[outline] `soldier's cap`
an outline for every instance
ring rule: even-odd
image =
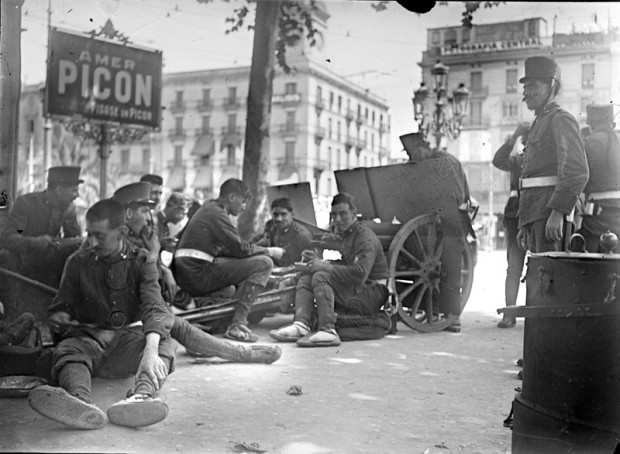
[[[141,177],[140,182],[147,182],[156,185],[163,185],[163,179],[160,175],[154,174],[146,174]]]
[[[155,206],[156,202],[150,199],[151,184],[147,182],[139,182],[126,185],[116,190],[112,198],[114,200],[125,206],[133,202],[144,205]]]
[[[610,124],[614,122],[614,118],[613,105],[611,104],[590,104],[586,105],[587,117],[587,123],[605,123]]]
[[[555,79],[559,82],[561,82],[561,74],[560,69],[555,60],[549,57],[539,56],[531,57],[525,60],[525,76],[519,80],[520,83],[524,83],[531,80],[550,79]]]
[[[421,145],[430,146],[429,142],[427,141],[422,133],[416,132],[418,133],[409,133],[398,137],[403,145],[405,151],[413,151],[416,147]]]
[[[186,200],[183,194],[177,193],[172,193],[168,199],[165,206],[168,208],[173,208],[177,207],[181,208],[185,208],[186,204]]]
[[[47,177],[48,184],[57,184],[69,186],[74,186],[84,182],[84,180],[79,178],[81,169],[79,166],[60,166],[56,167],[52,167],[48,169],[48,179]]]

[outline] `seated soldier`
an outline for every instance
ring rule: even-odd
[[[301,261],[302,252],[308,248],[312,237],[311,233],[303,226],[294,221],[293,216],[293,207],[289,198],[278,198],[273,201],[271,205],[273,223],[265,238],[256,243],[259,245],[268,247],[273,246],[283,248],[285,252],[280,259],[274,259],[274,265],[281,267],[286,267]]]
[[[198,329],[182,318],[175,316],[173,325],[170,332],[171,336],[187,349],[190,354],[198,356],[216,356],[225,360],[237,362],[271,363],[277,361],[281,355],[281,351],[278,347],[270,346],[242,346],[218,339]],[[142,207],[148,207],[149,183],[141,182],[127,185],[117,190],[112,198],[122,203],[126,208],[126,226],[127,238],[135,246],[146,249],[154,261],[159,247],[156,241],[143,235],[137,235],[131,232],[144,232],[146,221]],[[160,269],[165,267],[160,264]]]
[[[151,259],[156,262],[159,273],[161,286],[164,298],[167,302],[171,302],[178,289],[175,279],[170,269],[163,264],[160,258],[161,246],[158,238],[153,229],[148,225],[151,218],[151,209],[154,205],[154,201],[150,200],[150,184],[146,182],[139,182],[126,185],[118,189],[114,194],[112,198],[122,204],[126,210],[126,239],[138,247],[144,248],[149,252]]]
[[[154,216],[155,220],[154,223],[157,235],[163,250],[173,252],[178,240],[178,233],[183,227],[182,222],[185,218],[186,214],[186,205],[184,195],[173,192],[168,199],[162,211],[157,211]],[[169,224],[177,226],[176,233],[173,234],[170,229]]]
[[[270,332],[270,336],[278,341],[297,342],[297,346],[306,347],[335,346],[340,345],[341,340],[336,329],[337,319],[341,314],[345,316],[364,316],[370,322],[373,315],[380,313],[388,298],[387,279],[389,275],[389,268],[379,239],[372,230],[357,220],[355,203],[353,197],[346,193],[340,193],[333,197],[331,208],[331,218],[334,229],[343,239],[340,261],[325,261],[317,257],[315,251],[304,251],[303,256],[308,265],[309,273],[301,276],[297,284],[295,299],[296,310],[293,324]]]
[[[258,293],[265,288],[273,267],[272,257],[278,259],[284,254],[282,248],[257,246],[241,239],[229,216],[238,216],[250,195],[247,185],[242,180],[230,179],[221,184],[219,197],[204,204],[189,221],[180,239],[174,255],[173,265],[177,281],[181,287],[193,297],[203,296],[232,285],[237,286],[235,296],[239,301],[225,337],[244,342],[255,342],[259,339],[247,326],[247,319],[252,303],[256,300]]]
[[[81,232],[77,220],[75,206],[73,202],[78,196],[78,185],[84,181],[79,178],[81,167],[51,167],[48,172],[48,183],[46,191],[29,193],[18,197],[15,201],[7,219],[6,224],[0,236],[0,265],[34,279],[55,287],[59,284],[65,261],[69,255],[79,248],[82,241]]]
[[[67,262],[57,295],[48,311],[50,328],[63,336],[53,354],[52,375],[61,387],[41,386],[31,391],[28,398],[31,407],[44,416],[72,427],[83,429],[98,429],[106,425],[108,417],[113,424],[130,427],[143,427],[162,421],[168,415],[168,405],[155,396],[173,369],[176,345],[169,335],[175,318],[162,299],[155,262],[144,249],[137,248],[127,241],[124,233],[125,215],[123,206],[114,200],[106,199],[96,203],[86,212],[86,225],[88,245],[71,256]],[[114,378],[125,378],[135,374],[135,386],[128,397],[108,408],[107,415],[91,402],[91,377]]]

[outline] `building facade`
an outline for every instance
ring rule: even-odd
[[[530,57],[540,55],[554,56],[561,69],[562,83],[558,103],[578,119],[581,126],[585,126],[587,104],[617,102],[620,98],[620,79],[614,76],[620,68],[620,34],[617,29],[590,28],[581,32],[576,30],[569,34],[549,33],[546,20],[540,16],[523,20],[477,25],[470,29],[459,26],[436,28],[427,30],[427,48],[420,63],[423,79],[428,86],[432,84],[431,68],[438,60],[449,67],[449,93],[463,82],[471,93],[468,116],[459,139],[448,144],[448,150],[462,161],[467,172],[472,194],[479,201],[481,214],[501,215],[509,193],[509,176],[493,167],[491,161],[494,153],[521,121],[533,121],[534,117],[522,101],[522,85],[518,81],[524,74],[524,61]]]

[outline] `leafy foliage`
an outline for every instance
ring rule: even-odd
[[[499,6],[501,4],[505,4],[505,1],[486,1],[484,2],[478,1],[476,2],[465,2],[465,9],[462,14],[462,22],[463,26],[471,29],[473,26],[472,22],[474,14],[480,7],[482,5],[484,5],[484,8],[490,8]],[[447,2],[438,2],[442,5],[447,5]]]

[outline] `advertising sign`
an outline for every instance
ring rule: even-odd
[[[50,115],[75,116],[90,120],[104,121],[159,128],[161,119],[161,101],[162,55],[161,51],[126,45],[73,32],[62,31],[55,28],[51,31],[51,50],[47,68],[46,113]]]

